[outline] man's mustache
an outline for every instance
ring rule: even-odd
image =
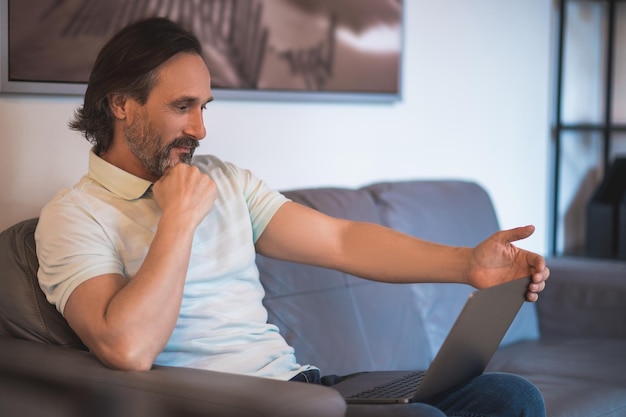
[[[187,136],[177,138],[168,145],[168,153],[172,148],[177,147],[185,147],[190,148],[193,153],[193,150],[199,146],[199,142],[195,139]]]

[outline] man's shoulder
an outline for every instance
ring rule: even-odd
[[[239,181],[247,170],[242,169],[233,163],[224,160],[214,155],[207,154],[205,155],[198,155],[194,156],[192,164],[198,167],[203,172],[210,176],[214,181],[218,182],[225,181],[230,182],[235,181]]]
[[[44,208],[49,207],[69,205],[83,205],[89,201],[97,197],[98,193],[101,191],[102,187],[92,180],[87,176],[83,176],[77,183],[70,187],[64,188],[58,191],[50,201],[46,204]]]
[[[193,157],[192,164],[198,167],[201,171],[206,172],[217,169],[227,169],[227,167],[231,165],[218,157],[214,155],[208,154],[202,155],[196,155]]]
[[[41,209],[39,223],[49,223],[57,227],[61,225],[65,226],[74,225],[81,227],[87,223],[91,223],[97,218],[109,212],[109,206],[114,208],[115,204],[112,200],[119,200],[114,195],[101,185],[86,175],[81,178],[77,183],[68,188],[62,189]]]
[[[41,245],[47,241],[53,242],[62,238],[59,232],[62,231],[65,237],[78,233],[92,233],[95,225],[93,219],[94,207],[98,204],[94,204],[95,198],[85,189],[91,186],[88,178],[84,177],[78,183],[70,188],[66,188],[59,191],[41,210],[39,217],[35,235],[38,245]],[[68,245],[65,241],[63,245]],[[72,242],[71,238],[68,242]]]

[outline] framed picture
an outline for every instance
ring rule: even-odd
[[[80,95],[84,93],[91,68],[98,52],[110,36],[129,23],[149,16],[163,16],[178,22],[198,36],[202,44],[204,57],[211,72],[215,97],[251,99],[380,101],[400,100],[403,21],[403,0],[71,0],[0,0],[0,93],[64,94]]]

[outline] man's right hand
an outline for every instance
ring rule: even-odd
[[[203,173],[195,166],[179,163],[166,171],[165,175],[154,184],[153,191],[156,200],[162,211],[164,217],[174,216],[173,218],[184,219],[189,222],[195,227],[206,217],[212,208],[217,196],[217,189],[216,185],[209,176]]]

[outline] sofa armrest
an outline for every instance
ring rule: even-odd
[[[193,369],[156,366],[149,372],[118,371],[106,368],[92,355],[87,352],[0,336],[0,409],[6,411],[8,415],[51,416],[63,415],[68,417],[89,415],[106,416],[137,415],[189,417],[194,416],[221,416],[225,417],[266,416],[343,416],[346,408],[345,402],[336,391],[326,387]]]
[[[537,304],[540,326],[541,337],[545,339],[556,338],[626,338],[626,267],[626,262],[613,260],[605,260],[567,257],[547,258],[551,274],[546,287]]]

